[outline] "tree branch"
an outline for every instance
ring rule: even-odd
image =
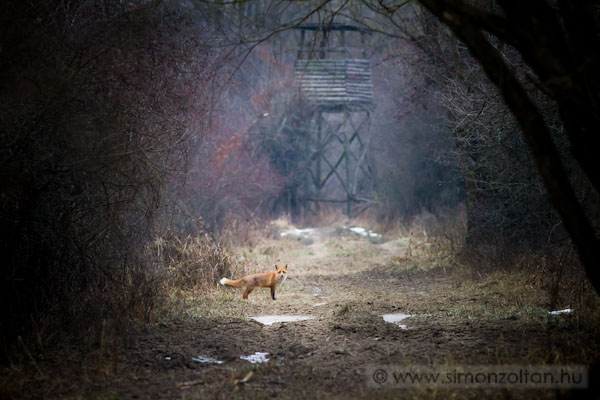
[[[481,64],[490,80],[497,86],[507,105],[516,118],[520,125],[526,142],[532,154],[550,200],[560,216],[578,251],[582,263],[590,280],[597,292],[600,292],[600,274],[596,264],[600,256],[600,243],[575,194],[556,148],[542,116],[524,89],[505,63],[501,55],[485,38],[481,31],[456,11],[450,10],[438,0],[420,0],[422,4],[448,26],[467,45],[474,56]]]

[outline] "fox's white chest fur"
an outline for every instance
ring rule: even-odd
[[[283,284],[287,277],[287,274],[277,274],[277,287],[279,288]]]

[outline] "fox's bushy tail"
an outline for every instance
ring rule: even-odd
[[[226,285],[238,288],[241,287],[245,286],[245,284],[244,279],[232,280],[224,277],[218,282],[222,285]]]

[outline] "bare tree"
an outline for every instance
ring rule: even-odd
[[[578,198],[560,151],[554,143],[554,132],[564,129],[573,156],[597,193],[600,186],[600,176],[594,167],[595,146],[598,141],[596,131],[599,125],[600,83],[596,75],[600,61],[598,51],[598,2],[587,0],[580,2],[535,0],[523,4],[514,0],[481,3],[456,0],[421,0],[422,4],[452,30],[468,48],[500,93],[523,135],[523,139],[532,155],[550,202],[557,211],[579,254],[588,276],[596,289],[600,289],[600,273],[594,266],[600,248],[595,231]],[[283,23],[271,33],[283,30],[310,17],[320,18],[320,22],[325,25],[339,17],[346,18],[383,34],[403,40],[432,40],[426,26],[415,27],[414,20],[424,21],[424,16],[412,2],[386,2],[365,0],[358,5],[328,1],[306,3],[302,15]],[[555,116],[541,110],[546,96],[556,103],[560,124]],[[441,55],[433,66],[462,56],[459,52],[453,55],[439,45]],[[518,56],[507,59],[511,47],[517,50]],[[521,57],[518,72],[511,63]],[[536,186],[534,180],[527,185]],[[512,119],[507,118],[510,127]]]
[[[48,0],[34,3],[2,2],[3,31],[0,41],[0,164],[2,171],[0,186],[0,245],[6,267],[2,269],[2,334],[21,333],[31,321],[53,321],[57,315],[68,317],[81,316],[98,322],[105,317],[148,317],[153,308],[158,281],[145,247],[159,229],[166,203],[165,188],[184,178],[189,149],[200,140],[211,105],[210,86],[219,56],[201,42],[206,28],[175,9],[152,2],[70,2]]]
[[[592,1],[571,2],[565,1],[551,2],[536,0],[524,3],[511,0],[499,0],[500,10],[490,11],[459,0],[421,0],[422,4],[448,26],[469,48],[474,57],[479,61],[490,79],[498,88],[507,105],[520,125],[526,142],[534,158],[551,203],[559,214],[576,247],[587,274],[595,289],[600,292],[600,271],[595,264],[600,255],[600,242],[577,197],[554,142],[549,128],[538,107],[499,51],[485,34],[489,33],[516,48],[536,76],[530,76],[557,104],[574,156],[596,190],[600,189],[600,177],[595,166],[595,149],[598,142],[597,130],[600,125],[600,82],[596,73],[600,68],[600,55],[594,50],[600,48],[598,41],[598,5]]]

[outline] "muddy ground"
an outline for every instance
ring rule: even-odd
[[[405,237],[367,237],[356,234],[339,225],[319,229],[309,236],[292,235],[282,238],[277,234],[237,253],[247,266],[247,272],[271,271],[274,263],[289,264],[289,277],[273,302],[267,289],[256,289],[247,301],[242,300],[242,289],[219,287],[208,293],[184,293],[171,299],[172,314],[163,316],[158,323],[141,326],[123,340],[99,339],[92,351],[76,342],[47,349],[43,354],[31,356],[32,361],[8,371],[3,381],[3,392],[7,397],[116,399],[173,398],[489,398],[558,398],[598,394],[592,391],[529,390],[513,389],[398,387],[383,389],[373,386],[372,368],[392,366],[401,368],[418,365],[441,366],[496,364],[590,364],[598,360],[597,337],[580,326],[577,312],[555,316],[548,315],[548,298],[535,285],[535,277],[513,273],[480,274],[453,265],[448,255],[434,249],[428,240]],[[249,319],[253,316],[276,314],[311,316],[312,320],[264,325]],[[381,314],[402,313],[413,315],[401,322],[405,327],[385,322]],[[239,357],[265,351],[269,362],[253,365]],[[195,362],[192,357],[212,357],[222,364]]]

